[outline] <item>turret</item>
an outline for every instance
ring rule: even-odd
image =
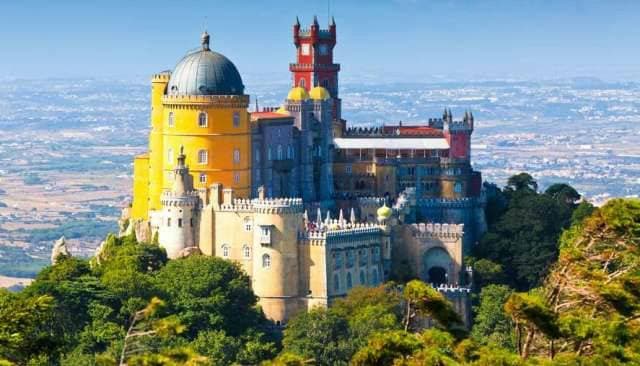
[[[293,27],[293,32],[294,44],[297,48],[300,44],[300,26],[301,28],[300,22],[298,17],[296,17],[296,21]]]

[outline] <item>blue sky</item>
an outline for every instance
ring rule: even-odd
[[[333,0],[331,5],[338,27],[337,59],[343,66],[342,79],[415,80],[481,78],[558,78],[568,76],[593,76],[611,80],[640,79],[640,0]],[[142,78],[161,70],[172,68],[186,50],[197,47],[204,22],[212,38],[212,48],[230,57],[246,78],[274,80],[287,78],[287,65],[294,59],[290,28],[297,14],[306,25],[316,13],[323,25],[327,23],[327,0],[226,0],[172,0],[111,0],[107,1],[35,0],[10,1],[1,0],[0,9],[0,78],[88,77]]]

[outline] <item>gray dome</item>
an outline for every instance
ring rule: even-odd
[[[244,86],[240,75],[236,67],[231,61],[221,54],[209,50],[207,38],[207,45],[200,50],[187,54],[177,65],[171,75],[167,91],[168,95],[242,95],[244,92]]]

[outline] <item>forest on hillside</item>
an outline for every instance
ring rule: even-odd
[[[468,331],[446,299],[429,285],[407,276],[374,288],[356,288],[329,309],[317,308],[294,317],[282,331],[265,318],[250,287],[250,279],[237,264],[216,257],[196,256],[168,261],[164,250],[153,243],[137,243],[134,237],[109,236],[100,255],[87,259],[59,256],[57,263],[42,270],[32,284],[19,293],[0,291],[0,365],[145,365],[606,365],[640,365],[640,199],[614,199],[598,209],[581,200],[579,192],[565,184],[554,184],[541,193],[534,178],[524,173],[511,177],[504,188],[486,183],[488,231],[466,261],[474,266],[474,324]],[[437,326],[424,330],[420,318],[432,318]]]

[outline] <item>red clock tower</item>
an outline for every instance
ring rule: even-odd
[[[317,18],[314,15],[314,21],[309,29],[301,29],[299,20],[297,18],[293,28],[293,37],[296,48],[296,63],[290,64],[290,70],[293,75],[293,86],[298,86],[303,87],[308,91],[315,86],[323,86],[328,90],[334,101],[334,118],[339,121],[341,120],[341,101],[338,95],[338,73],[340,69],[340,65],[333,62],[333,51],[336,44],[336,26],[335,21],[332,17],[331,23],[328,30],[324,29],[320,29]]]

